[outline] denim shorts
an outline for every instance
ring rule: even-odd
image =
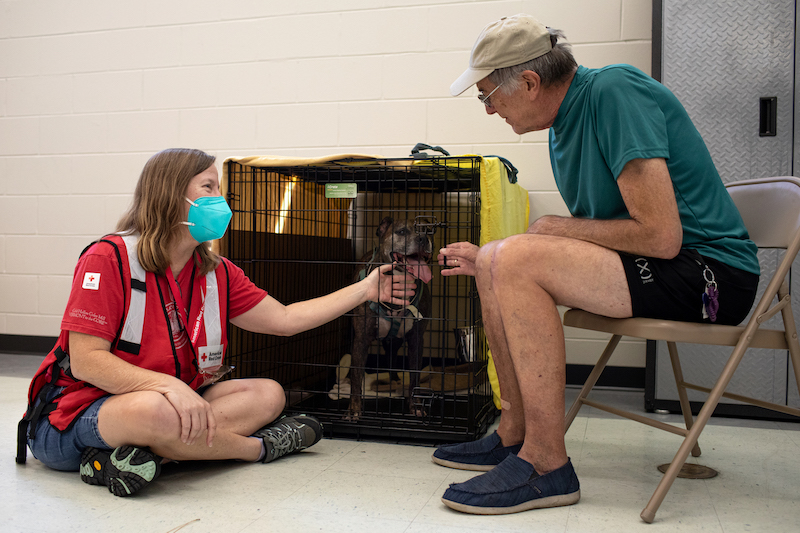
[[[28,444],[33,456],[47,466],[56,470],[69,471],[79,471],[82,453],[85,448],[90,447],[105,449],[112,449],[101,437],[98,428],[98,413],[101,406],[110,396],[106,396],[93,402],[87,410],[75,420],[71,428],[64,432],[60,432],[51,425],[46,415],[41,417],[36,428],[36,439],[28,439]],[[63,388],[56,388],[48,396],[48,400],[60,393]]]

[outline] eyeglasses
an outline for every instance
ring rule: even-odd
[[[492,107],[492,104],[490,98],[503,84],[502,82],[501,84],[496,86],[488,95],[484,96],[481,93],[477,96],[480,101],[487,107]]]

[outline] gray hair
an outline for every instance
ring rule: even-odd
[[[497,86],[502,85],[498,92],[509,94],[517,90],[521,83],[520,79],[522,72],[529,70],[538,74],[541,80],[542,86],[545,87],[565,81],[572,72],[578,67],[571,51],[571,45],[566,42],[558,42],[566,39],[565,35],[561,30],[549,28],[552,50],[542,56],[518,65],[497,69],[488,76],[489,80]]]

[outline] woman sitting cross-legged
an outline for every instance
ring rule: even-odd
[[[136,187],[132,206],[118,224],[117,233],[103,237],[85,250],[78,262],[58,341],[35,375],[30,388],[28,412],[20,425],[20,462],[24,462],[25,439],[35,457],[53,470],[79,471],[85,483],[107,486],[113,494],[126,497],[155,480],[164,461],[212,460],[269,461],[315,444],[322,436],[321,424],[311,416],[280,417],[286,403],[283,387],[271,379],[233,379],[216,382],[225,373],[226,327],[229,322],[251,332],[288,336],[317,327],[370,300],[403,305],[414,293],[414,280],[409,276],[387,275],[393,265],[385,265],[357,283],[316,299],[284,305],[253,284],[241,269],[212,252],[207,242],[224,236],[232,214],[221,194],[215,158],[199,150],[169,149],[156,154],[146,163]]]

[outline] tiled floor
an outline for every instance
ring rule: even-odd
[[[800,532],[800,424],[714,419],[702,436],[703,455],[694,461],[719,469],[721,475],[711,480],[677,480],[651,526],[638,517],[661,476],[655,466],[670,461],[679,443],[677,437],[585,408],[566,435],[567,447],[583,487],[579,505],[493,517],[472,516],[450,511],[439,500],[448,483],[466,480],[473,474],[439,467],[430,461],[431,447],[325,439],[309,450],[268,465],[231,463],[168,465],[155,483],[132,498],[115,498],[103,488],[82,484],[77,474],[50,471],[30,456],[25,467],[14,464],[16,423],[23,412],[28,381],[40,358],[0,354],[0,423],[5,429],[0,435],[0,532],[86,531],[109,532],[226,532],[293,532],[448,533],[681,531],[686,532]],[[642,405],[642,392],[600,392],[605,400],[629,406]],[[679,423],[677,415],[663,415],[664,420]],[[568,400],[577,393],[570,389]]]

